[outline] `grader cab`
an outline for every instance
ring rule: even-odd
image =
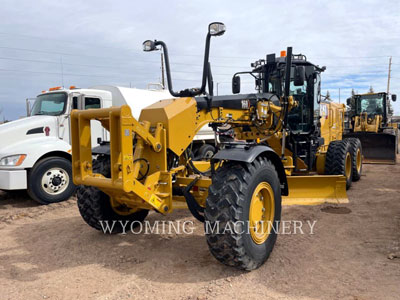
[[[71,121],[74,183],[78,185],[78,207],[83,218],[91,227],[101,230],[100,222],[116,220],[135,222],[143,221],[151,209],[166,215],[178,207],[187,206],[191,213],[211,231],[206,231],[206,238],[211,252],[220,262],[241,269],[252,270],[263,264],[274,247],[281,216],[282,196],[284,204],[316,204],[326,202],[342,203],[347,201],[346,188],[350,186],[352,179],[359,179],[362,167],[356,162],[357,153],[361,152],[358,139],[342,140],[344,105],[320,101],[320,74],[324,69],[312,64],[302,55],[293,55],[290,46],[285,55],[276,58],[274,54],[252,65],[252,71],[236,73],[232,78],[234,95],[213,96],[211,67],[209,61],[210,39],[221,35],[226,31],[223,23],[211,23],[207,35],[201,87],[177,91],[173,90],[167,45],[161,41],[146,41],[143,45],[145,51],[163,50],[169,91],[175,98],[158,102],[143,109],[138,120],[132,117],[130,106],[81,111],[73,111]],[[216,147],[218,151],[210,161],[195,161],[191,152],[193,137],[205,124],[209,124],[216,133]],[[90,122],[94,119],[99,120],[110,133],[110,143],[107,150],[93,158],[90,135]],[[249,74],[255,78],[256,93],[240,95],[240,75]],[[231,138],[220,138],[228,130],[233,132]],[[117,221],[113,229],[116,233],[122,229]],[[232,230],[222,230],[229,225]]]

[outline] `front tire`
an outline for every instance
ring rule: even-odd
[[[267,158],[258,157],[253,163],[249,164],[234,162],[226,162],[218,169],[213,177],[206,203],[205,216],[205,227],[207,243],[213,256],[223,264],[246,270],[252,270],[261,266],[268,258],[275,244],[281,215],[281,195],[280,182],[274,166]],[[225,230],[231,226],[234,230]],[[220,228],[215,230],[216,226]]]
[[[72,176],[72,169],[71,162],[65,158],[57,157],[49,157],[38,161],[29,173],[28,178],[28,193],[32,199],[41,204],[49,204],[64,201],[70,198],[77,188],[73,183]]]
[[[122,222],[127,230],[131,229],[131,226],[138,225],[136,222],[142,222],[147,217],[149,210],[138,210],[129,214],[124,213],[120,214],[111,206],[110,197],[97,188],[96,187],[80,185],[77,190],[77,202],[80,214],[86,223],[93,228],[100,231],[105,229],[102,227],[108,225],[112,226],[110,233],[121,233],[124,229],[121,223]],[[93,173],[99,173],[106,177],[110,177],[110,160],[108,156],[99,156],[97,159],[93,160]]]

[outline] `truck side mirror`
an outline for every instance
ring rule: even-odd
[[[351,104],[351,98],[347,98],[346,102],[349,107]]]
[[[233,94],[237,94],[240,93],[241,85],[241,81],[239,76],[234,76],[232,79],[232,92]]]
[[[391,97],[393,102],[395,102],[397,98],[396,94],[392,94],[392,96]]]
[[[295,70],[294,79],[294,86],[302,86],[304,85],[305,77],[305,67],[303,66],[296,66],[294,72]]]

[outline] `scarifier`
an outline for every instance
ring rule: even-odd
[[[151,209],[165,215],[186,205],[192,214],[209,229],[234,224],[235,231],[226,230],[222,232],[206,231],[206,238],[211,252],[220,262],[241,269],[252,270],[263,264],[272,250],[277,237],[276,229],[281,219],[282,198],[284,204],[316,204],[325,202],[342,203],[347,202],[346,187],[350,186],[354,173],[352,145],[342,139],[345,105],[321,101],[320,90],[320,73],[325,70],[309,62],[304,55],[293,55],[291,46],[279,58],[272,54],[252,64],[252,71],[235,73],[232,80],[233,95],[214,96],[209,54],[211,36],[221,36],[225,31],[224,23],[215,22],[209,25],[206,43],[201,87],[176,92],[173,88],[167,46],[163,41],[144,41],[144,51],[163,49],[164,53],[168,87],[173,99],[160,101],[143,109],[138,120],[133,117],[129,106],[73,112],[71,121],[74,182],[78,185],[78,204],[81,215],[90,226],[101,230],[100,221],[123,220],[136,223],[144,220]],[[196,132],[207,123],[216,132],[216,147],[219,151],[209,160],[195,161],[191,152],[191,145]],[[109,155],[99,155],[92,161],[90,122],[94,119],[99,120],[110,133]],[[240,74],[255,77],[256,93],[240,94]],[[117,222],[113,230],[117,232],[122,229]]]

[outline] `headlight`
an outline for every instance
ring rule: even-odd
[[[15,155],[4,157],[0,160],[0,166],[20,166],[26,157],[26,155],[25,154],[21,154],[19,155]]]

